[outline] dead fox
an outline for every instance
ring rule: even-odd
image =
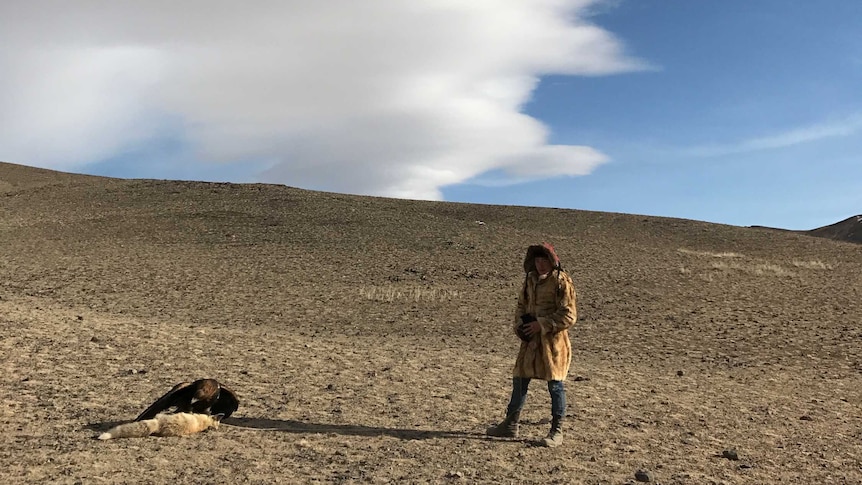
[[[119,425],[98,436],[99,440],[106,440],[119,438],[144,437],[152,435],[165,437],[170,436],[184,436],[204,431],[210,428],[217,429],[222,415],[209,416],[204,414],[184,413],[176,413],[174,414],[158,414],[155,418],[127,423]]]

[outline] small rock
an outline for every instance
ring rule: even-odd
[[[458,471],[454,472],[450,472],[447,474],[447,478],[458,479],[463,479],[464,475],[462,472]]]
[[[76,318],[78,321],[83,321],[84,319],[84,317],[80,315],[77,315]]]
[[[589,381],[590,380],[588,377],[580,376],[576,376],[574,379],[575,382]]]
[[[799,418],[801,420],[807,421],[811,421],[814,419],[809,415],[804,415]]]
[[[723,450],[722,455],[724,458],[735,461],[739,459],[739,458],[738,454],[736,450],[731,448],[732,449],[727,449]]]
[[[682,370],[678,370],[676,375],[681,377],[685,375],[684,371]]]
[[[94,336],[92,338],[91,336],[90,342],[97,343],[99,343],[101,341],[98,337]]]
[[[637,470],[634,475],[636,480],[640,482],[652,482],[653,480],[652,474],[650,472],[642,470]]]

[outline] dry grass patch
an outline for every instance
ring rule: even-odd
[[[777,264],[769,263],[752,263],[748,264],[740,263],[714,262],[710,265],[713,269],[725,271],[739,271],[760,276],[766,275],[771,276],[793,276],[794,273]]]
[[[698,256],[703,256],[717,258],[741,258],[745,256],[739,253],[729,252],[720,252],[700,251],[681,248],[676,251],[680,252],[680,253]]]
[[[793,260],[792,262],[793,266],[800,268],[806,269],[821,270],[833,270],[833,265],[817,260],[811,261],[807,261]]]
[[[368,300],[383,302],[406,301],[410,301],[419,302],[423,301],[432,302],[449,301],[455,299],[459,299],[461,296],[457,290],[413,287],[409,288],[398,288],[391,286],[365,286],[360,289],[360,296]]]
[[[714,252],[693,250],[679,247],[678,252],[684,254],[711,258],[730,259],[735,261],[713,261],[710,265],[710,269],[721,271],[737,271],[759,276],[795,276],[794,272],[778,264],[763,262],[746,262],[738,260],[745,258],[744,254],[732,252]],[[811,261],[793,260],[791,263],[794,267],[806,269],[823,270],[832,270],[832,265],[817,260]],[[681,273],[686,274],[691,272],[682,266]]]

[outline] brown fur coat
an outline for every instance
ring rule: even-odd
[[[529,272],[520,293],[513,328],[513,332],[521,322],[521,316],[528,313],[536,316],[542,328],[540,335],[534,335],[529,342],[522,342],[513,371],[514,377],[525,377],[546,380],[565,380],[571,363],[572,350],[568,330],[577,320],[576,295],[574,285],[569,275],[560,269],[555,254],[551,253],[552,260],[557,267],[542,280],[538,278],[533,261],[538,252],[528,250],[524,266]]]

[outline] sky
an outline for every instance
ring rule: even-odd
[[[862,213],[862,1],[789,2],[785,0],[373,0],[173,1],[5,0],[0,3],[0,161],[110,177],[270,183],[323,191],[414,199],[591,210],[683,218],[731,225],[813,229]]]

